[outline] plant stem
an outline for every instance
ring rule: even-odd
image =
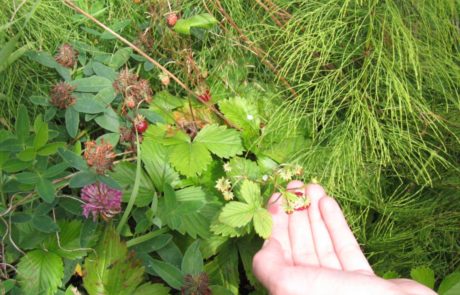
[[[125,225],[129,217],[129,215],[133,207],[133,206],[138,194],[140,184],[141,172],[141,151],[138,133],[136,129],[136,135],[137,157],[137,162],[135,179],[133,189],[127,206],[119,223],[117,227],[117,232],[120,234],[124,225]]]
[[[127,247],[129,248],[141,243],[149,240],[160,235],[165,233],[168,232],[168,228],[164,227],[163,228],[150,232],[146,234],[132,239],[126,242]]]

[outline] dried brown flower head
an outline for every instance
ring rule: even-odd
[[[114,82],[113,86],[117,92],[123,94],[126,107],[133,108],[143,101],[150,103],[152,101],[153,91],[148,81],[144,79],[140,79],[136,74],[131,73],[128,69],[123,69],[125,70],[120,71],[118,78]]]
[[[112,169],[114,159],[116,156],[114,152],[111,144],[105,142],[102,138],[100,144],[98,144],[94,141],[87,141],[85,144],[85,148],[84,157],[88,165],[96,170],[96,173],[103,175],[108,170]]]
[[[65,67],[69,68],[73,68],[77,62],[78,52],[69,44],[66,43],[61,45],[58,52],[55,57],[55,60],[60,64]]]
[[[193,275],[187,274],[184,279],[184,284],[182,288],[181,289],[181,294],[186,295],[209,295],[211,294],[211,290],[209,288],[209,280],[207,274],[203,272],[197,275]]]
[[[53,86],[50,93],[50,103],[58,108],[62,109],[66,109],[67,108],[71,105],[75,103],[76,99],[72,96],[72,92],[76,88],[65,82],[61,82]]]

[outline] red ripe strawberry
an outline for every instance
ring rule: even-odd
[[[133,122],[134,127],[136,131],[140,134],[144,133],[148,127],[148,123],[142,115],[137,115]]]
[[[178,17],[176,13],[171,13],[167,15],[166,20],[168,26],[170,27],[174,27],[178,19]]]
[[[208,102],[211,98],[211,94],[209,90],[210,89],[206,89],[204,93],[198,96],[200,99],[201,100],[205,102]]]

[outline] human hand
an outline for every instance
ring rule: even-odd
[[[296,211],[291,214],[286,214],[282,207],[282,199],[279,193],[272,195],[268,208],[273,218],[273,227],[271,236],[253,259],[253,269],[256,276],[271,294],[293,295],[298,294],[354,294],[414,294],[421,295],[436,294],[434,291],[412,280],[404,279],[385,280],[375,275],[347,223],[339,206],[335,200],[327,196],[323,188],[316,184],[310,184],[306,186],[300,181],[293,181],[287,187],[290,192],[300,192],[310,197],[311,203],[307,210]]]

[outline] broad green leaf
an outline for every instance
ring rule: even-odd
[[[460,294],[460,272],[453,272],[445,277],[441,283],[438,289],[438,294],[441,295],[455,295]]]
[[[58,226],[53,220],[53,219],[46,215],[34,215],[32,219],[32,226],[37,230],[44,233],[53,233],[59,231],[59,227]]]
[[[39,125],[37,130],[35,131],[36,133],[33,144],[35,150],[38,150],[45,145],[48,141],[49,136],[48,131],[48,124],[44,122],[42,122],[37,125]]]
[[[3,294],[8,294],[9,291],[15,286],[16,282],[16,281],[12,279],[8,279],[1,282],[0,283],[0,290],[5,293]]]
[[[11,222],[14,223],[24,223],[28,222],[32,219],[32,215],[30,214],[19,212],[15,213],[14,212],[11,216]]]
[[[74,106],[73,107],[76,111],[87,114],[95,114],[104,112],[106,108],[106,105],[98,100],[96,100],[94,95],[86,93],[82,93],[74,96],[76,96],[76,102]]]
[[[80,233],[82,226],[81,221],[75,220],[70,221],[62,221],[58,223],[60,229],[59,236],[59,244],[56,235],[50,236],[44,243],[46,249],[57,254],[61,257],[73,260],[74,259],[83,258],[86,254],[86,250],[81,250],[80,239]]]
[[[52,142],[54,143],[49,143],[41,147],[37,152],[38,155],[43,156],[48,156],[56,153],[58,149],[64,147],[66,143],[64,142]]]
[[[32,103],[36,105],[45,106],[49,106],[49,97],[39,96],[34,95],[29,98]]]
[[[219,108],[228,120],[230,120],[233,124],[239,128],[243,129],[243,132],[247,132],[250,134],[254,135],[258,133],[260,122],[259,116],[257,108],[250,100],[238,96],[230,99],[225,100],[221,100],[218,102]]]
[[[209,277],[209,281],[218,284],[222,286],[233,294],[240,294],[239,287],[240,289],[240,275],[239,266],[240,266],[238,254],[238,250],[235,243],[229,242],[231,243],[226,243],[221,247],[218,255],[209,263],[205,266],[205,270]]]
[[[105,143],[109,143],[110,144],[114,147],[116,147],[118,143],[120,138],[120,134],[118,133],[107,133],[97,138],[96,141],[99,145],[103,139]]]
[[[144,284],[138,287],[135,292],[134,295],[154,295],[152,294],[159,295],[166,295],[170,294],[170,288],[167,287],[162,284],[158,283],[153,284],[151,283],[144,283]]]
[[[209,288],[211,290],[211,294],[228,295],[232,295],[235,293],[233,293],[224,287],[219,285],[210,285]]]
[[[254,221],[254,228],[257,234],[264,239],[266,239],[270,236],[272,228],[272,218],[270,214],[266,209],[262,208],[258,208],[255,213],[253,223]]]
[[[51,68],[55,68],[57,64],[58,65],[59,65],[51,55],[47,52],[34,52],[32,51],[27,53],[27,57],[32,60],[37,62],[44,66]]]
[[[203,259],[202,255],[200,251],[200,242],[201,241],[197,240],[191,244],[187,249],[184,254],[181,267],[182,273],[185,274],[197,275],[203,272]]]
[[[156,107],[165,110],[170,111],[174,109],[178,108],[182,106],[184,100],[178,97],[173,95],[169,92],[166,89],[155,94],[151,106],[152,108]]]
[[[233,201],[228,203],[223,207],[222,211],[219,216],[219,221],[233,227],[240,227],[244,226],[249,223],[252,219],[254,215],[255,211],[252,206],[241,202]]]
[[[79,126],[79,113],[72,107],[70,107],[66,109],[65,114],[65,121],[66,129],[70,137],[74,138],[77,134]]]
[[[5,162],[2,167],[2,170],[8,173],[15,173],[20,171],[26,169],[31,166],[31,162],[24,162],[20,160],[14,159],[10,159]]]
[[[35,149],[33,148],[26,148],[26,149],[20,152],[16,155],[18,159],[19,159],[26,162],[31,161],[35,159],[37,153]]]
[[[44,201],[48,203],[52,203],[54,201],[55,197],[55,191],[53,183],[49,180],[45,178],[41,178],[38,180],[37,187],[37,191],[39,195]]]
[[[39,180],[39,175],[35,174],[37,173],[29,172],[23,172],[15,175],[16,179],[19,183],[28,184],[36,184]]]
[[[201,143],[205,145],[210,151],[220,157],[227,158],[232,157],[236,155],[241,154],[243,150],[241,139],[237,131],[233,129],[229,129],[225,126],[220,126],[215,124],[205,126],[202,130],[201,129],[195,138],[193,143]]]
[[[422,267],[417,267],[412,269],[410,274],[411,278],[420,283],[428,287],[429,288],[433,289],[434,287],[435,280],[434,271],[428,267],[424,266],[420,266]]]
[[[118,114],[113,110],[111,108],[107,108],[104,113],[104,114],[95,118],[96,123],[103,128],[112,132],[118,133],[120,130],[120,118]]]
[[[17,267],[18,269],[18,280],[24,295],[34,295],[38,294],[49,295],[54,295],[61,284],[61,281],[64,275],[64,268],[62,260],[57,254],[41,250],[34,250],[29,252],[23,257],[21,259]]]
[[[167,148],[157,142],[149,135],[151,128],[146,133],[141,147],[142,149],[142,161],[144,162],[145,168],[157,190],[162,191],[165,183],[167,183],[174,187],[180,183],[179,174],[173,169],[169,163],[168,153]]]
[[[15,125],[16,133],[18,140],[22,143],[23,143],[28,139],[30,126],[30,122],[27,108],[23,105],[21,104],[18,109],[17,114]]]
[[[129,60],[130,56],[132,53],[132,49],[128,47],[124,48],[122,48],[115,52],[109,60],[107,65],[112,68],[116,70],[122,66]]]
[[[93,172],[88,170],[84,170],[79,172],[72,177],[69,182],[69,187],[72,188],[79,188],[96,182],[97,180],[97,175]]]
[[[176,32],[187,35],[190,35],[190,32],[191,28],[196,28],[209,29],[211,28],[219,22],[211,15],[207,13],[202,13],[204,14],[195,15],[191,17],[187,18],[179,19],[173,28]]]
[[[170,286],[175,289],[180,290],[183,284],[183,274],[178,268],[171,264],[157,259],[152,259],[150,263],[147,267],[149,267]]]
[[[110,104],[115,98],[116,96],[115,89],[112,87],[107,87],[109,88],[105,88],[98,92],[93,98],[106,106]]]
[[[262,288],[262,286],[255,276],[253,272],[252,262],[255,255],[260,250],[263,245],[264,241],[256,236],[254,235],[248,235],[238,240],[237,245],[239,254],[246,276],[251,284],[256,289]]]
[[[136,251],[136,253],[142,252],[146,253],[150,253],[158,250],[161,249],[167,245],[173,239],[172,235],[168,234],[164,234],[157,236],[148,240],[148,241],[143,242],[132,247],[132,249]]]
[[[87,170],[88,166],[84,159],[79,155],[69,150],[64,149],[59,147],[58,152],[62,159],[72,167],[73,167],[79,170]]]
[[[101,90],[112,86],[112,82],[108,79],[104,77],[94,75],[94,76],[89,77],[85,78],[81,78],[73,81],[70,84],[75,87],[76,87],[75,91],[84,92],[98,92]]]
[[[134,292],[138,286],[143,280],[143,268],[138,260],[129,255],[125,243],[121,241],[119,236],[113,227],[107,226],[95,249],[97,254],[91,252],[85,260],[83,267],[86,274],[83,278],[83,285],[90,295],[97,295],[101,294],[110,295],[128,295],[135,294]]]
[[[212,159],[210,154],[206,147],[203,143],[195,142],[190,143],[184,142],[174,146],[171,151],[170,158],[171,164],[182,174],[186,176],[194,176],[199,173],[203,172],[210,163]]]
[[[81,216],[82,214],[82,203],[78,199],[66,198],[61,198],[59,201],[59,207],[61,207],[68,212],[72,214],[77,216]]]
[[[240,195],[239,193],[240,200],[242,200],[254,207],[260,207],[261,205],[262,199],[259,184],[256,183],[252,181],[245,179],[242,184],[240,190]]]
[[[96,75],[106,78],[113,82],[117,77],[118,76],[115,70],[110,67],[109,67],[98,62],[93,62],[92,65],[92,67]]]

